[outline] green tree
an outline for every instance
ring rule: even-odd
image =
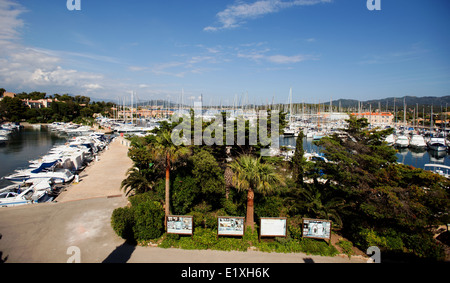
[[[304,158],[304,154],[303,143],[304,136],[303,131],[301,131],[298,136],[296,142],[296,147],[294,155],[292,159],[292,171],[293,177],[295,181],[299,186],[303,186],[304,169],[304,165],[306,161]]]
[[[193,165],[192,174],[196,180],[198,186],[201,190],[205,197],[211,197],[216,200],[219,197],[224,194],[224,188],[225,184],[223,172],[222,171],[213,155],[207,151],[203,150],[195,154],[191,158]]]
[[[153,187],[155,183],[154,179],[150,177],[151,173],[151,169],[141,169],[134,167],[127,170],[127,178],[122,181],[121,185],[121,189],[123,189],[127,196],[131,193],[138,194],[143,193],[149,191]]]
[[[4,97],[2,101],[0,103],[0,117],[4,117],[7,120],[13,122],[21,122],[19,121],[26,118],[26,112],[28,108],[19,98]]]
[[[322,185],[315,183],[317,184],[308,184],[300,189],[300,193],[303,198],[300,204],[304,207],[302,207],[310,217],[329,220],[333,220],[337,227],[342,227],[342,221],[339,212],[345,207],[346,203],[344,198],[337,196],[333,189],[326,185]]]
[[[321,177],[327,180],[327,187],[333,195],[345,198],[347,205],[338,211],[342,219],[345,234],[360,243],[368,242],[367,239],[356,239],[361,235],[366,235],[362,231],[372,231],[379,236],[396,234],[396,239],[401,239],[405,245],[405,248],[414,250],[417,245],[408,240],[410,235],[428,235],[429,237],[416,237],[424,240],[423,245],[429,245],[428,238],[432,237],[431,225],[447,223],[450,205],[448,191],[450,184],[448,179],[424,170],[396,163],[397,158],[395,150],[384,142],[384,138],[392,132],[390,130],[380,131],[367,129],[368,122],[364,119],[350,119],[348,128],[343,134],[335,135],[321,139],[318,144],[324,148],[323,153],[330,162],[318,162],[315,166],[325,174]]]
[[[165,159],[165,216],[170,215],[170,173],[173,163],[179,159],[188,156],[190,153],[190,149],[186,147],[182,146],[176,146],[172,141],[171,136],[171,132],[167,130],[160,132],[156,138],[156,142],[155,147]]]
[[[229,165],[234,174],[233,181],[234,186],[239,190],[247,192],[247,208],[246,227],[250,227],[254,230],[254,205],[255,191],[264,194],[273,192],[275,185],[283,184],[282,177],[276,171],[275,167],[269,164],[261,163],[261,158],[256,158],[249,155],[243,155]]]

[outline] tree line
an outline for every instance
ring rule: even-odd
[[[17,94],[13,97],[4,97],[0,103],[0,119],[4,121],[17,122],[26,121],[32,123],[72,122],[80,123],[84,120],[92,120],[92,115],[100,113],[103,115],[108,116],[114,104],[110,102],[91,102],[89,97],[83,96],[73,96],[66,94],[62,95],[56,94],[48,96],[46,93],[38,92],[27,93],[24,92]],[[40,100],[43,99],[48,99],[52,100],[50,106],[45,108],[31,108],[24,104],[24,100]],[[5,89],[0,89],[2,96]]]

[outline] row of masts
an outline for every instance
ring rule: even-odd
[[[276,110],[287,113],[289,121],[293,122],[294,117],[300,117],[304,119],[326,113],[362,113],[385,112],[390,113],[389,104],[387,100],[383,108],[380,101],[376,107],[372,108],[372,103],[365,103],[358,101],[357,107],[342,107],[340,100],[337,106],[333,104],[331,96],[329,104],[319,102],[309,103],[294,103],[292,87],[290,89],[287,103],[275,103],[275,97],[274,95],[270,104],[267,100],[265,104],[253,104],[249,103],[248,91],[240,96],[235,93],[232,103],[223,104],[221,98],[218,105],[214,105],[212,100],[209,101],[209,107],[203,104],[203,95],[197,98],[189,97],[190,104],[185,104],[185,98],[184,89],[182,89],[176,103],[173,103],[168,100],[153,100],[141,103],[135,91],[131,92],[130,101],[127,96],[117,98],[117,103],[113,115],[118,121],[121,113],[125,123],[129,123],[134,124],[138,109],[159,109],[163,117],[168,118],[173,111],[188,111],[194,108],[194,103],[200,101],[203,109],[223,111],[230,110],[254,111],[265,110]],[[425,113],[431,112],[430,117],[430,128],[433,128],[433,106],[429,109],[422,106],[422,125],[420,125],[419,113],[420,115],[419,105],[416,103],[415,107],[408,109],[405,98],[403,98],[403,108],[397,102],[394,97],[393,109],[395,125],[402,124],[407,126],[407,112],[409,111],[412,115],[412,121],[409,125],[415,127],[426,127],[425,122]],[[403,119],[399,119],[397,112],[403,112]],[[447,103],[445,109],[445,125],[447,121]],[[126,113],[128,111],[131,113],[129,122]],[[443,107],[441,104],[441,122],[442,120]]]

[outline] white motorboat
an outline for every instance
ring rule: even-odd
[[[395,136],[396,135],[392,134],[388,136],[387,136],[385,140],[385,141],[389,146],[393,146],[395,144],[396,138],[395,140]]]
[[[447,149],[447,145],[444,137],[432,137],[428,143],[428,148],[435,151],[446,151]]]
[[[408,137],[404,135],[399,135],[396,140],[395,144],[394,145],[399,148],[405,148],[409,147],[410,142]]]
[[[327,163],[329,162],[328,159],[321,155],[317,153],[304,153],[304,157],[306,160],[306,161],[310,162],[323,161]]]
[[[51,191],[50,179],[45,179],[41,180],[34,180],[27,186],[22,187],[21,185],[13,185],[6,188],[0,190],[0,207],[10,207],[35,203],[47,202],[53,200],[53,197],[48,196],[48,191]]]
[[[20,194],[12,191],[0,193],[0,207],[10,207],[29,204],[32,203],[31,197],[34,193],[33,189],[29,189]]]
[[[79,127],[74,129],[70,129],[66,130],[66,133],[70,136],[74,136],[87,135],[93,132],[89,126],[81,126]]]
[[[67,183],[73,180],[74,176],[69,170],[65,169],[55,169],[56,164],[57,166],[58,161],[50,163],[42,163],[40,167],[35,169],[31,168],[32,169],[18,170],[15,173],[5,177],[4,178],[14,183],[20,183],[25,182],[31,179],[51,179],[55,183]]]
[[[286,136],[294,136],[295,134],[295,130],[289,128],[285,128],[287,129],[284,129],[283,135]]]
[[[414,134],[411,138],[410,143],[410,147],[415,148],[425,148],[427,147],[427,143],[425,141],[424,137],[421,135]]]

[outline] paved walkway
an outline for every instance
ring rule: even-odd
[[[102,152],[99,157],[99,161],[93,161],[79,176],[80,183],[70,185],[65,192],[61,193],[56,200],[58,202],[64,202],[101,197],[115,196],[123,194],[120,188],[121,181],[126,178],[126,172],[133,164],[131,160],[127,155],[128,149],[129,148],[122,144],[122,138],[118,137],[109,145],[109,149]]]

